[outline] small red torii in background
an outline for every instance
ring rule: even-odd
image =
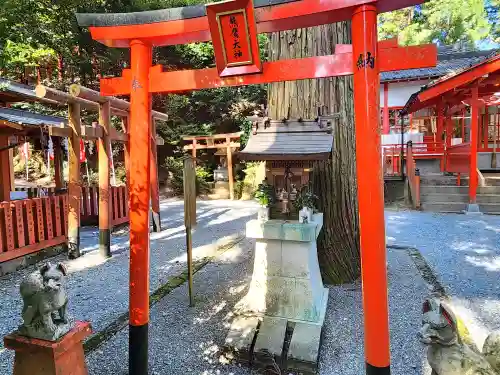
[[[136,375],[147,373],[148,354],[147,346],[149,311],[149,224],[148,220],[149,190],[149,153],[143,151],[149,148],[150,130],[150,105],[152,93],[169,93],[220,87],[268,83],[273,82],[348,75],[354,74],[354,94],[356,133],[356,153],[362,269],[366,368],[367,374],[390,374],[390,360],[383,185],[380,147],[379,72],[436,66],[437,50],[434,45],[398,47],[396,41],[377,42],[377,14],[422,3],[422,0],[301,0],[297,1],[279,0],[271,2],[260,0],[234,0],[219,3],[130,14],[77,14],[79,25],[89,27],[93,38],[110,47],[131,48],[131,67],[123,71],[122,77],[101,79],[101,95],[130,95],[131,109],[130,152],[130,298],[129,373]],[[346,20],[352,20],[352,46],[338,45],[333,55],[261,63],[258,57],[257,34],[328,24]],[[152,47],[208,41],[213,40],[216,62],[216,68],[163,72],[161,66],[152,66]],[[236,34],[232,29],[235,23],[245,27],[237,27]],[[228,42],[228,36],[233,37],[232,43]]]

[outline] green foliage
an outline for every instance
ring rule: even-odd
[[[115,172],[116,180],[117,184],[125,184],[126,182],[126,170],[124,164],[123,164],[119,163],[121,164],[115,165]]]
[[[30,146],[31,153],[28,159],[28,176],[30,181],[35,181],[39,179],[47,176],[47,170],[46,159],[41,151],[33,151],[33,147]],[[24,158],[22,158],[19,152],[13,159],[14,170],[14,174],[16,178],[21,178],[25,179],[26,175],[26,163]]]
[[[257,201],[260,205],[264,207],[268,207],[273,204],[275,200],[274,187],[267,183],[267,181],[263,181],[263,182],[259,184],[256,191],[254,196]]]
[[[127,49],[112,49],[92,40],[87,28],[81,28],[77,25],[75,13],[96,12],[100,13],[140,11],[203,4],[209,0],[88,0],[83,2],[79,0],[59,0],[55,1],[41,0],[2,0],[0,4],[0,76],[26,83],[36,83],[38,70],[44,84],[65,90],[70,83],[78,82],[90,88],[99,89],[99,76],[120,76],[122,69],[129,66],[129,53]],[[169,155],[179,156],[183,153],[181,140],[183,135],[199,135],[238,131],[243,123],[244,117],[252,113],[253,109],[266,101],[266,85],[239,87],[229,87],[172,95],[154,96],[153,107],[157,110],[168,113],[170,120],[166,122],[157,122],[157,132],[166,140]],[[154,64],[163,64],[167,70],[186,69],[197,69],[215,66],[213,47],[210,42],[154,48],[153,55]],[[16,108],[52,115],[67,116],[67,107],[50,108],[38,103],[23,103]],[[259,35],[262,60],[267,59],[267,35]],[[96,113],[82,112],[82,122],[89,123],[97,120]],[[114,147],[114,156],[121,158],[121,148]],[[114,118],[113,126],[120,127]]]
[[[494,43],[500,44],[500,0],[486,0],[486,5],[485,9],[488,16],[488,19],[492,27],[490,35],[491,39]]]
[[[176,195],[183,195],[183,159],[170,156],[166,158],[162,166],[164,168],[168,171],[169,175],[168,182]],[[205,167],[197,165],[196,168],[196,191],[197,195],[207,195],[210,191],[210,187],[208,180],[211,176],[211,174]]]
[[[399,36],[400,43],[406,45],[412,45],[433,42],[438,42],[442,44],[450,44],[459,43],[474,46],[479,42],[490,39],[489,33],[494,22],[488,19],[488,14],[486,10],[484,0],[431,0],[421,5],[379,15],[379,38],[384,39]],[[490,3],[499,2],[494,0]]]
[[[315,195],[312,191],[311,187],[306,185],[301,188],[301,189],[293,203],[295,209],[300,210],[305,207],[315,210],[317,209],[318,196]]]
[[[243,180],[239,180],[235,182],[234,187],[234,198],[238,200],[242,198],[243,194],[244,185],[244,181]]]

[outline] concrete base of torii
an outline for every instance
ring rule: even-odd
[[[316,240],[323,223],[323,214],[314,214],[311,223],[301,224],[296,221],[270,220],[264,222],[256,220],[249,221],[246,226],[246,237],[256,239],[254,267],[248,295],[238,304],[237,309],[240,313],[240,317],[235,319],[226,340],[226,345],[246,361],[251,362],[258,369],[264,369],[274,363],[280,365],[284,371],[297,370],[303,373],[316,373],[321,331],[325,315],[328,296],[328,289],[323,286],[317,255]],[[253,349],[253,353],[249,353],[255,334],[257,335]]]

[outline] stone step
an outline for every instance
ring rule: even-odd
[[[466,209],[467,203],[444,202],[427,202],[421,204],[421,209],[424,211],[436,212],[449,213],[462,213]]]
[[[445,176],[434,175],[430,176],[420,176],[420,185],[427,185],[448,186],[457,186],[457,176]],[[460,186],[468,186],[468,178],[462,176],[460,180]]]
[[[487,204],[491,203],[492,204],[500,204],[500,195],[498,194],[477,194],[477,203],[480,204],[484,203]]]
[[[480,210],[482,213],[489,214],[493,214],[500,215],[500,203],[479,203]]]
[[[469,197],[467,193],[463,194],[436,193],[424,194],[421,193],[421,203],[431,203],[435,202],[448,203],[469,203]]]
[[[478,194],[500,194],[500,186],[484,186],[482,187],[478,187],[478,191],[477,189]]]
[[[468,194],[468,187],[466,186],[452,186],[430,185],[421,185],[420,188],[421,196],[429,194],[435,194],[433,193],[444,194]]]
[[[500,177],[490,177],[484,176],[485,178],[485,185],[487,186],[491,186],[500,187]]]

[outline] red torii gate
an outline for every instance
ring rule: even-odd
[[[437,48],[432,45],[401,48],[391,42],[377,44],[377,14],[421,3],[423,0],[298,0],[273,0],[254,0],[235,0],[222,3],[129,14],[77,14],[79,26],[88,26],[93,38],[108,46],[131,48],[131,67],[123,71],[122,77],[101,79],[101,95],[130,95],[131,109],[130,154],[130,313],[129,340],[129,374],[147,374],[148,360],[147,347],[149,308],[149,234],[148,227],[149,181],[149,154],[143,151],[149,147],[151,93],[166,93],[220,87],[347,75],[353,74],[356,130],[356,159],[358,175],[358,189],[365,331],[365,351],[367,374],[390,374],[390,362],[383,187],[380,147],[379,106],[379,71],[386,71],[436,66]],[[321,25],[352,19],[352,46],[340,45],[333,55],[260,63],[256,34]],[[213,40],[217,68],[163,72],[161,66],[152,66],[152,47]],[[236,39],[232,50],[227,38],[232,37],[229,25],[239,21],[247,27],[236,29],[243,36]]]

